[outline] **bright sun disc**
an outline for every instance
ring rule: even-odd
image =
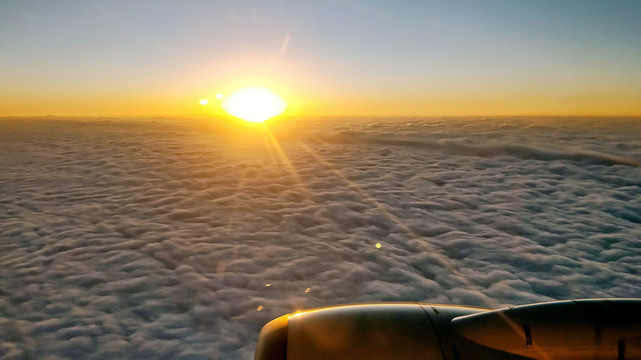
[[[267,88],[259,86],[251,86],[237,90],[225,97],[222,102],[222,106],[225,111],[231,115],[249,122],[260,123],[283,113],[287,106],[283,98],[271,90]]]

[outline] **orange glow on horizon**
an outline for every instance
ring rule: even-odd
[[[318,92],[300,91],[294,87],[286,91],[269,85],[287,101],[287,107],[280,116],[284,117],[292,115],[309,116],[633,116],[641,116],[641,102],[636,101],[633,93],[615,93],[603,95],[596,92],[574,95],[535,93],[493,93],[489,91],[485,94],[473,93],[410,94],[406,95],[363,94],[358,95],[337,92],[329,94]],[[0,91],[0,116],[40,116],[47,115],[72,116],[228,116],[220,106],[228,97],[230,86],[211,93],[190,90],[177,95],[166,92],[126,95],[109,93],[59,93],[54,95],[38,94],[20,94]],[[218,99],[201,106],[200,101],[213,98]],[[221,100],[218,95],[225,95]]]

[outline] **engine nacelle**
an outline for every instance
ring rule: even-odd
[[[260,333],[257,345],[255,360],[373,359],[423,359],[446,360],[475,359],[641,359],[641,299],[595,299],[551,302],[492,310],[480,308],[414,303],[384,303],[336,306],[281,316],[265,325]]]

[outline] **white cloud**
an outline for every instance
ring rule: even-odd
[[[0,120],[0,303],[0,357],[100,358],[251,359],[258,330],[270,319],[298,309],[342,303],[400,300],[491,306],[583,297],[641,297],[640,249],[641,224],[641,124],[635,120],[475,119],[423,119],[385,120],[347,119],[305,120],[272,128],[288,161],[255,133],[236,134],[225,125],[179,120],[127,120],[91,122],[72,120]]]

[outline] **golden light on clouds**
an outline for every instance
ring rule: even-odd
[[[248,86],[237,90],[225,97],[221,105],[223,109],[229,114],[249,122],[260,123],[283,113],[288,105],[282,97],[267,87],[259,86]]]

